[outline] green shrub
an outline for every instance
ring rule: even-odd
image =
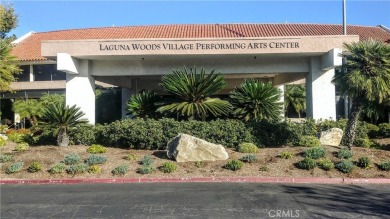
[[[387,162],[383,162],[378,165],[378,166],[380,170],[389,171],[390,169],[390,161],[385,161]]]
[[[257,161],[257,159],[256,155],[252,154],[248,154],[250,155],[246,155],[244,156],[239,160],[245,163],[253,163]]]
[[[125,175],[128,171],[128,166],[123,164],[121,165],[116,167],[110,172],[114,175]]]
[[[205,163],[202,161],[196,161],[195,163],[195,167],[200,168],[205,166]]]
[[[89,166],[88,169],[88,173],[94,174],[102,172],[101,171],[101,167],[97,165],[91,165],[93,166]]]
[[[340,159],[348,159],[352,157],[353,156],[352,152],[348,149],[340,149],[337,154],[337,157]]]
[[[378,136],[385,138],[389,138],[390,136],[390,123],[381,123],[383,124],[379,124],[378,127],[379,128],[378,132]]]
[[[320,160],[318,163],[318,166],[322,169],[326,171],[328,171],[334,169],[334,165],[332,161],[328,159],[322,159],[324,160]]]
[[[98,144],[94,144],[88,148],[87,151],[88,153],[95,154],[106,153],[107,151],[107,149],[103,146]]]
[[[296,146],[313,147],[319,147],[321,144],[318,138],[314,136],[309,136],[305,135],[307,136],[301,136],[298,140],[298,142],[294,145]]]
[[[39,162],[35,161],[34,162],[33,161],[29,167],[28,167],[27,171],[31,173],[37,172],[41,170],[42,170],[41,164]]]
[[[299,167],[297,168],[309,170],[314,169],[317,165],[315,160],[309,157],[304,158],[301,162],[300,160],[297,165]]]
[[[59,163],[53,166],[49,169],[49,173],[53,174],[57,174],[65,172],[66,168],[66,165],[63,163]]]
[[[238,151],[242,153],[256,153],[258,152],[258,148],[255,144],[251,143],[244,143],[246,142],[242,143],[238,146]]]
[[[138,155],[134,154],[129,154],[123,157],[125,160],[134,161],[132,160],[137,160],[138,159]]]
[[[86,164],[90,166],[93,165],[98,164],[102,164],[106,162],[107,158],[102,156],[98,156],[93,154],[89,156],[85,161]]]
[[[342,160],[336,164],[335,167],[341,172],[346,173],[350,173],[354,167],[353,162],[349,160]]]
[[[20,143],[15,146],[15,150],[19,152],[21,152],[25,151],[29,148],[29,144],[24,142]]]
[[[357,166],[364,168],[368,168],[370,166],[371,162],[369,158],[367,157],[360,157],[358,160],[357,164],[359,165]]]
[[[74,128],[69,130],[69,137],[72,142],[77,145],[90,145],[96,143],[95,132],[94,126],[87,124],[80,124],[82,125],[78,125]]]
[[[293,157],[293,153],[288,151],[283,151],[280,155],[281,158],[285,159],[289,159]]]
[[[326,153],[326,152],[325,148],[321,147],[312,147],[314,148],[310,148],[306,150],[305,149],[304,155],[305,157],[314,159],[318,159],[324,157],[325,157]]]
[[[379,127],[373,124],[367,123],[366,125],[367,131],[367,135],[368,133],[369,138],[376,138],[378,135]]]
[[[15,172],[20,172],[22,170],[24,163],[25,162],[16,162],[11,164],[10,164],[6,170],[6,173],[8,174],[17,173]]]
[[[73,153],[66,155],[64,159],[64,163],[67,165],[71,165],[80,163],[81,162],[81,158],[79,154]]]
[[[251,121],[246,124],[247,129],[252,133],[252,141],[258,145],[265,146],[281,146],[286,145],[294,139],[297,135],[295,127],[291,127],[296,124],[290,122],[286,122],[264,121]]]
[[[160,168],[161,171],[165,173],[171,173],[176,171],[177,169],[177,165],[175,163],[171,162],[164,162],[162,166]]]
[[[234,171],[236,171],[242,168],[243,164],[244,163],[238,160],[232,160],[228,162],[224,167],[227,169]]]
[[[141,174],[149,174],[155,171],[155,169],[151,166],[143,166],[139,168],[138,168],[137,172]]]
[[[11,161],[13,156],[12,155],[0,154],[0,163],[5,163]]]
[[[151,166],[153,163],[154,162],[151,156],[144,156],[142,160],[139,162],[143,165],[146,166]]]
[[[86,164],[82,163],[77,163],[79,164],[74,164],[69,166],[66,168],[66,172],[73,175],[78,174],[84,173],[88,170],[88,166]]]
[[[6,145],[6,140],[2,137],[0,135],[0,148],[7,146]]]
[[[359,138],[361,139],[357,139],[354,141],[354,145],[358,147],[370,148],[373,144],[371,140],[367,138]]]
[[[16,132],[14,132],[12,133],[7,135],[9,140],[14,142],[17,143],[21,143],[23,140],[24,134],[20,134]]]

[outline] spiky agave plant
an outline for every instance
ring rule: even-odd
[[[230,97],[231,102],[234,108],[233,114],[237,117],[246,121],[251,120],[279,120],[282,110],[283,103],[279,102],[280,97],[281,93],[276,87],[273,87],[271,83],[267,83],[259,82],[253,79],[249,79],[244,82],[241,86],[236,88],[231,92]]]
[[[84,124],[88,122],[87,120],[82,118],[85,114],[79,108],[74,105],[70,107],[62,103],[59,104],[52,104],[47,107],[43,115],[44,120],[41,123],[42,126],[45,126],[53,129],[56,136],[57,134],[57,144],[60,146],[68,146],[69,144],[68,130],[80,124]]]
[[[190,68],[189,72],[184,66],[184,70],[173,70],[173,74],[164,75],[160,84],[164,89],[167,92],[173,96],[174,100],[165,103],[160,107],[158,108],[158,112],[174,114],[175,115],[189,119],[189,118],[197,120],[205,120],[211,116],[216,117],[228,115],[232,109],[231,104],[227,101],[211,97],[216,94],[226,86],[226,82],[221,74],[217,73],[213,70],[207,75],[202,67],[199,74],[197,73],[196,68]]]
[[[156,103],[160,101],[161,97],[154,91],[150,91],[146,90],[147,91],[141,91],[140,93],[132,95],[127,104],[127,111],[128,109],[130,115],[134,117],[145,118],[155,118],[157,114],[156,113],[157,108]]]

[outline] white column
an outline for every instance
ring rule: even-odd
[[[285,93],[284,85],[280,85],[276,87],[281,91],[281,95],[279,99],[279,102],[283,103],[282,107],[281,118],[284,119],[285,117],[284,97],[284,91]]]
[[[66,78],[66,104],[70,106],[75,105],[81,109],[85,114],[84,118],[88,119],[90,124],[95,124],[95,82],[94,78],[90,75],[90,64],[89,60],[78,60],[77,63],[73,63],[77,68],[77,72],[74,72],[74,74],[69,74],[67,71]],[[59,63],[60,61],[57,59]]]
[[[307,112],[307,117],[315,119],[329,119],[336,120],[336,111],[335,90],[335,86],[331,82],[335,73],[334,69],[327,70],[323,70],[321,63],[321,57],[312,57],[310,60],[310,69],[308,74],[306,78]]]
[[[30,66],[29,70],[30,68],[29,74],[29,81],[32,82],[34,81],[34,74],[33,65],[30,65]]]
[[[127,103],[133,93],[131,89],[126,88],[122,88],[121,101],[122,105],[121,103],[122,109],[122,119],[125,119],[130,117],[131,116],[127,115],[128,111],[127,110]]]

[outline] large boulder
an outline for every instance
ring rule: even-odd
[[[167,144],[167,154],[169,158],[174,157],[177,162],[200,161],[205,161],[226,160],[229,158],[228,154],[223,146],[218,144],[214,144],[198,138],[185,134],[180,134]]]
[[[343,135],[343,131],[341,129],[337,128],[331,128],[331,129],[321,132],[320,137],[320,141],[322,145],[339,146],[340,143]]]

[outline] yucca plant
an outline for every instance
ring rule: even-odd
[[[273,87],[271,83],[267,83],[259,82],[253,79],[249,79],[244,82],[241,86],[236,88],[231,92],[230,97],[231,102],[234,108],[233,114],[237,117],[246,121],[251,120],[279,120],[282,110],[283,103],[279,101],[281,93],[276,87]]]
[[[226,86],[226,82],[221,74],[217,73],[213,70],[207,75],[203,67],[198,74],[195,67],[188,70],[184,66],[184,70],[173,70],[173,74],[164,75],[160,84],[164,89],[167,92],[174,97],[173,101],[162,103],[163,105],[156,111],[167,114],[171,114],[188,119],[205,120],[210,117],[218,117],[228,115],[232,109],[231,104],[227,101],[216,98],[212,98],[211,96],[216,94]]]
[[[85,115],[79,108],[74,105],[70,107],[65,105],[66,104],[62,103],[58,104],[52,104],[47,107],[43,115],[44,120],[41,125],[54,129],[54,134],[57,135],[57,144],[60,146],[68,146],[69,144],[68,130],[80,124],[83,124],[88,122],[87,120],[81,118]]]
[[[127,104],[127,109],[132,117],[147,118],[155,118],[156,116],[156,112],[157,108],[156,103],[160,101],[161,97],[154,91],[150,91],[146,90],[147,91],[141,91],[140,93],[132,95]]]
[[[342,140],[342,145],[348,146],[350,148],[355,140],[357,123],[364,106],[367,101],[376,101],[380,103],[390,98],[390,45],[380,41],[370,40],[355,42],[350,44],[344,43],[345,50],[342,54],[342,57],[346,60],[335,75],[332,82],[339,87],[340,95],[348,95],[352,100],[351,112],[349,118]]]

